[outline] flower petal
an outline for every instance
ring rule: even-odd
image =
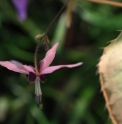
[[[40,81],[43,83],[45,83],[47,79],[46,80],[46,75],[40,75]]]
[[[57,48],[59,44],[59,42],[58,42],[49,50],[48,50],[44,59],[40,61],[40,72],[49,66],[52,62],[55,56]]]
[[[2,61],[4,62],[0,61],[0,65],[5,67],[10,70],[21,73],[25,74],[29,74],[29,72],[31,72],[35,73],[32,67],[30,66],[24,65],[19,62],[15,61],[10,61],[12,62],[6,61]]]
[[[18,17],[20,21],[24,21],[26,19],[27,15],[28,2],[30,1],[26,0],[12,0],[12,2],[14,5],[18,14]]]
[[[27,75],[27,80],[31,83],[32,83],[36,80],[36,76],[35,73],[29,72],[28,76],[27,74],[26,77]]]
[[[52,66],[48,67],[41,72],[41,74],[48,74],[53,72],[59,69],[64,67],[71,68],[76,67],[82,65],[82,62],[79,62],[79,63],[67,65],[62,65]]]

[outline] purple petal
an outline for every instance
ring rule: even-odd
[[[67,65],[62,65],[52,66],[48,67],[41,72],[41,74],[48,74],[53,72],[59,69],[64,67],[71,68],[76,67],[82,65],[82,62],[79,62],[79,63]]]
[[[29,72],[31,72],[35,73],[32,67],[30,66],[24,65],[19,62],[15,61],[10,61],[12,62],[6,61],[2,61],[4,62],[0,61],[0,65],[6,67],[6,68],[15,72],[17,72],[25,74],[29,74]]]
[[[47,79],[46,80],[46,75],[40,75],[40,81],[43,83],[45,83]]]
[[[49,66],[52,62],[55,56],[57,48],[59,44],[59,42],[57,42],[51,49],[47,51],[45,58],[41,61],[40,62],[40,72]]]
[[[28,4],[28,0],[12,0],[12,2],[14,5],[17,11],[18,17],[20,21],[24,21],[26,19],[27,15],[27,10],[28,6],[27,8]]]
[[[29,75],[27,75],[27,80],[31,83],[35,81],[36,80],[36,76],[35,73],[29,72]]]

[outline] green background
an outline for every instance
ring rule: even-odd
[[[67,20],[66,19],[68,13],[66,13],[66,7],[63,11],[55,21],[48,32],[48,36],[50,40],[51,46],[58,41],[61,41],[57,51],[55,59],[51,65],[70,64],[79,62],[83,62],[83,65],[75,68],[70,69],[66,68],[61,69],[49,75],[47,75],[47,79],[46,83],[41,83],[41,87],[43,94],[43,110],[41,110],[36,106],[35,99],[35,85],[28,82],[25,75],[17,73],[10,71],[5,68],[1,66],[0,69],[0,123],[5,124],[74,124],[111,124],[108,113],[105,106],[105,102],[100,87],[99,76],[97,72],[97,65],[102,54],[103,48],[109,44],[108,42],[113,39],[116,38],[119,33],[117,30],[122,30],[122,23],[121,8],[119,8],[107,5],[97,4],[83,1],[81,0],[75,2],[75,10],[72,14],[72,23],[70,28],[66,27]],[[62,0],[30,0],[28,8],[28,18],[24,22],[20,22],[17,17],[15,8],[10,0],[0,0],[0,61],[4,61],[15,60],[19,61],[24,64],[29,65],[34,65],[33,61],[35,49],[37,44],[35,37],[38,34],[44,33],[49,24],[54,17],[58,12],[63,5],[64,1]],[[38,55],[38,60],[42,60],[46,53],[41,46]],[[69,5],[69,10],[71,7]]]

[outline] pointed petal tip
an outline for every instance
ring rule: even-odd
[[[75,67],[79,66],[83,64],[83,62],[77,62],[79,63],[71,64],[72,66],[70,67]]]
[[[41,72],[41,74],[48,74],[53,72],[61,68],[65,68],[63,67],[69,68],[73,68],[79,66],[83,64],[84,63],[80,62],[78,63],[65,65],[61,65],[53,66],[48,67]]]
[[[79,62],[74,64],[68,65],[64,65],[66,66],[69,68],[71,68],[79,66],[83,64],[83,62]],[[68,66],[69,66],[70,67],[68,67]]]
[[[12,71],[25,74],[29,74],[29,72],[31,72],[35,73],[32,67],[30,66],[24,65],[17,61],[13,60],[11,61],[0,61],[0,65],[7,68],[8,69]]]
[[[79,62],[78,64],[77,62],[77,66],[79,66],[83,64],[83,62]]]
[[[59,44],[59,42],[56,42],[53,47],[54,49],[55,47],[56,51]]]
[[[52,48],[48,50],[46,54],[44,59],[40,61],[40,65],[41,64],[39,71],[40,69],[40,72],[49,66],[52,62],[55,56],[57,48],[58,48],[59,42],[56,42],[52,47]]]

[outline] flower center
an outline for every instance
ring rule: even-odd
[[[34,73],[30,72],[29,71],[29,75],[26,75],[29,82],[31,83],[35,81],[36,79],[36,75]]]
[[[35,84],[35,96],[36,94],[35,99],[36,103],[39,108],[42,109],[43,108],[42,99],[42,92],[40,86],[40,78],[38,77],[36,77]]]
[[[36,77],[35,84],[35,93],[37,96],[42,95],[42,92],[40,86],[40,78],[38,77]]]
[[[37,105],[41,110],[43,108],[42,99],[42,93],[40,85],[40,81],[44,83],[46,80],[46,76],[44,75],[37,75],[34,73],[30,72],[28,76],[27,74],[28,81],[30,82],[34,82],[35,84],[35,100]]]

